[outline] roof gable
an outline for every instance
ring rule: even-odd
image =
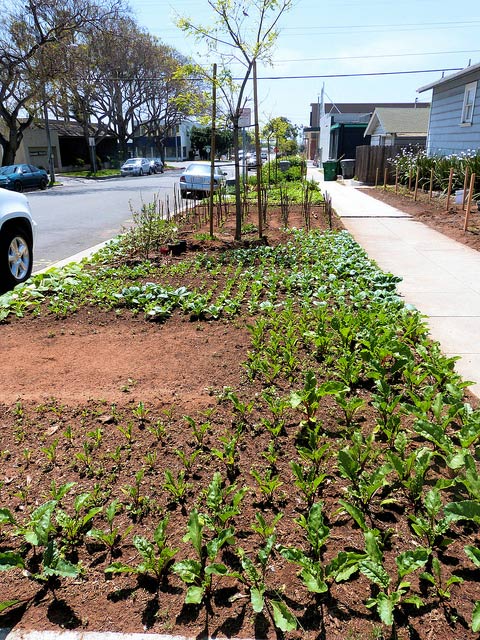
[[[377,107],[373,113],[364,135],[372,135],[379,124],[385,134],[406,134],[427,135],[430,111],[430,109],[404,108]]]

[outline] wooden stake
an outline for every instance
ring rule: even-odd
[[[217,70],[217,66],[215,62],[213,66],[212,109],[211,143],[211,155],[210,159],[211,165],[210,183],[209,206],[209,230],[210,236],[213,240],[214,234],[213,226],[214,224],[213,208],[214,192],[214,183],[215,161],[215,148],[216,126],[216,92]]]
[[[379,169],[378,167],[376,170],[375,183],[375,187],[379,186],[378,185]]]
[[[419,180],[420,168],[421,167],[417,166],[415,182],[414,200],[415,202],[417,201],[418,187]]]
[[[462,210],[465,210],[465,206],[467,193],[468,175],[468,166],[466,166],[465,169],[465,174],[463,190],[462,201]]]
[[[433,187],[433,178],[434,172],[433,168],[431,168],[430,175],[430,180],[429,197],[429,201],[430,203],[432,199]]]
[[[412,181],[412,170],[410,167],[409,172],[408,187],[408,191],[411,191]]]
[[[395,193],[398,194],[398,166],[396,167],[395,180]]]
[[[386,168],[385,167],[384,172],[383,187],[384,191],[386,191],[387,183],[388,173],[388,169]]]
[[[447,194],[446,210],[449,211],[450,205],[450,199],[452,187],[453,177],[453,172],[454,172],[453,168],[454,167],[450,168],[449,179]]]
[[[475,179],[475,173],[472,173],[470,181],[470,186],[466,212],[464,224],[464,232],[467,231],[470,214],[471,202],[472,202],[473,194]]]

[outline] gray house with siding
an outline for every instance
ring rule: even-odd
[[[480,152],[480,62],[420,88],[416,91],[420,93],[433,89],[427,144],[427,155],[448,155],[453,153],[457,154],[468,151]]]

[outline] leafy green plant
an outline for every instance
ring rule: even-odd
[[[105,509],[105,516],[108,527],[107,529],[97,529],[93,528],[88,531],[86,535],[101,543],[107,547],[110,558],[112,558],[114,553],[115,548],[123,538],[124,538],[131,532],[132,525],[121,531],[118,527],[114,527],[114,522],[115,518],[122,508],[118,499],[114,499]]]
[[[168,468],[164,471],[165,479],[163,487],[172,497],[173,503],[183,503],[185,500],[188,492],[193,486],[185,480],[185,469],[178,472],[176,478]]]
[[[206,490],[206,506],[208,510],[208,514],[203,515],[206,524],[212,528],[216,533],[220,533],[231,519],[240,514],[240,508],[244,497],[248,490],[246,486],[238,490],[235,484],[225,486],[220,472],[215,472],[211,481]]]
[[[196,554],[195,558],[182,560],[174,564],[173,570],[188,586],[185,598],[186,604],[199,604],[205,599],[209,599],[212,592],[214,576],[221,577],[237,577],[237,572],[230,572],[225,564],[215,561],[222,547],[233,542],[234,538],[234,531],[233,527],[221,530],[212,540],[206,541],[204,537],[204,520],[195,509],[190,515],[188,525],[188,532],[184,538],[184,542],[190,542]]]
[[[79,543],[83,537],[90,529],[94,517],[102,511],[102,507],[91,506],[91,499],[92,497],[90,492],[86,492],[76,496],[73,503],[73,514],[69,515],[66,511],[57,508],[56,515],[56,519],[62,540],[62,546],[67,549],[71,549]]]
[[[126,564],[118,561],[112,563],[105,569],[105,573],[110,574],[114,574],[121,573],[151,575],[160,583],[165,576],[175,556],[179,549],[168,546],[167,526],[169,520],[167,515],[157,526],[153,534],[153,542],[142,536],[138,535],[133,535],[133,544],[141,558],[140,564],[132,565]]]
[[[257,552],[253,561],[241,546],[237,551],[239,556],[243,572],[239,578],[248,586],[250,593],[250,599],[253,611],[258,614],[266,610],[272,619],[276,627],[284,632],[291,631],[297,628],[297,620],[278,593],[269,589],[265,579],[268,562],[273,550],[276,539],[274,535],[270,535],[265,539],[265,543]]]

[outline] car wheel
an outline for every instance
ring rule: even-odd
[[[0,275],[1,289],[5,291],[11,289],[15,286],[27,280],[31,273],[32,267],[32,242],[21,228],[10,228],[0,236]]]
[[[46,190],[48,183],[47,179],[45,178],[40,181],[39,188],[42,190]]]
[[[139,172],[139,176],[143,176],[143,169],[140,169]]]
[[[21,192],[23,191],[23,187],[20,181],[15,181],[13,185],[14,190],[17,192]]]

